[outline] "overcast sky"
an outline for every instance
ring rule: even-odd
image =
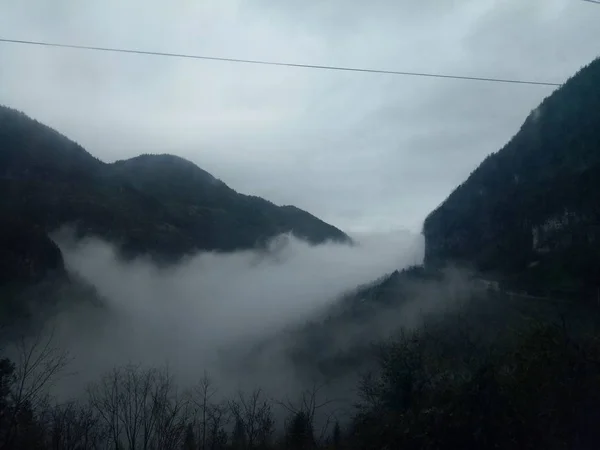
[[[259,195],[280,204],[294,204],[348,231],[406,228],[418,230],[424,217],[491,152],[500,148],[516,131],[529,112],[553,89],[543,87],[300,69],[93,52],[0,44],[0,103],[15,107],[64,133],[107,162],[146,153],[172,153],[188,158],[241,192]],[[97,0],[0,0],[0,37],[278,61],[561,82],[600,54],[600,6],[580,0],[326,0]]]

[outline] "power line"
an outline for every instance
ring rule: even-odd
[[[65,44],[37,41],[21,40],[0,38],[0,42],[5,43],[29,45],[96,51],[131,54],[203,60],[262,65],[328,70],[394,75],[451,79],[475,81],[505,83],[546,86],[561,86],[561,83],[528,80],[506,79],[487,77],[465,76],[433,73],[402,71],[385,70],[362,68],[306,64],[260,60],[208,56],[188,54],[117,48],[90,46],[70,44]]]
[[[596,0],[582,0],[584,1],[597,4],[600,4],[600,1]]]

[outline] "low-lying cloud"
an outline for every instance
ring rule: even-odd
[[[421,262],[423,255],[422,237],[403,232],[353,236],[358,244],[354,246],[331,243],[314,247],[291,236],[278,237],[267,251],[244,251],[233,253],[200,253],[172,267],[162,268],[143,258],[128,262],[120,259],[112,245],[94,238],[76,242],[61,236],[57,240],[63,251],[69,271],[93,286],[102,299],[102,309],[83,303],[67,307],[53,322],[55,340],[73,356],[72,371],[76,374],[58,387],[60,396],[75,396],[100,375],[115,366],[132,362],[148,366],[168,365],[183,386],[196,383],[205,370],[229,389],[265,383],[279,392],[294,388],[293,373],[277,355],[263,361],[265,366],[242,372],[230,373],[231,359],[239,357],[239,351],[272,336],[284,329],[300,325],[330,305],[344,293],[394,270]]]

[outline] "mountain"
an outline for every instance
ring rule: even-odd
[[[49,232],[63,225],[73,226],[79,236],[93,235],[115,243],[127,257],[147,253],[162,261],[172,261],[197,250],[231,251],[259,246],[278,234],[290,232],[314,245],[329,240],[350,243],[350,238],[338,229],[299,209],[287,206],[281,207],[260,198],[241,194],[187,160],[171,155],[145,155],[111,164],[104,163],[56,131],[13,109],[0,106],[0,210],[33,228]]]
[[[304,211],[291,206],[278,206],[260,197],[244,195],[236,192],[224,183],[185,159],[170,155],[143,155],[124,161],[119,161],[111,165],[109,172],[114,179],[128,181],[135,190],[159,201],[166,211],[179,225],[186,235],[192,237],[195,243],[202,249],[231,250],[254,247],[281,233],[293,232],[296,236],[313,244],[319,244],[329,239],[337,241],[349,241],[348,237],[339,230]]]
[[[597,285],[600,274],[600,183],[600,107],[600,58],[582,69],[532,111],[516,135],[499,151],[488,156],[474,172],[435,210],[425,220],[423,230],[426,242],[426,263],[432,265],[459,262],[483,271],[501,276],[520,286],[534,289],[541,286],[563,292],[582,293]]]

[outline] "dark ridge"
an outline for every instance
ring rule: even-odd
[[[329,240],[350,241],[343,232],[298,209],[281,208],[261,198],[242,195],[191,162],[173,155],[144,155],[107,165],[92,156],[77,144],[50,128],[13,109],[0,106],[0,208],[48,233],[64,225],[72,226],[78,236],[96,236],[116,244],[124,256],[131,257],[147,254],[159,261],[169,263],[200,250],[227,251],[260,247],[279,234],[290,233],[315,245]]]

